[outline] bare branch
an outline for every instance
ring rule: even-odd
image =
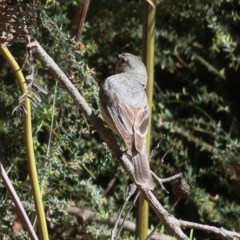
[[[10,195],[16,207],[21,223],[23,223],[32,239],[37,240],[38,240],[38,238],[30,221],[27,215],[23,205],[18,196],[7,174],[0,160],[0,178],[2,179],[3,183],[9,192]]]
[[[145,188],[141,185],[137,185],[134,180],[134,170],[131,162],[128,157],[118,146],[116,140],[111,133],[105,127],[102,120],[98,118],[83,97],[72,83],[53,60],[45,51],[35,39],[28,47],[34,48],[37,54],[38,58],[44,66],[48,68],[48,69],[62,85],[64,88],[70,95],[86,118],[98,132],[103,140],[104,140],[116,158],[123,167],[133,181],[146,199],[152,208],[159,218],[160,222],[165,226],[169,233],[173,235],[178,239],[187,240],[188,238],[184,233],[180,227],[188,227],[201,229],[214,232],[215,233],[222,236],[236,236],[240,237],[240,234],[231,232],[226,230],[216,228],[194,223],[190,223],[185,221],[181,221],[177,219],[172,215],[167,212],[150,189]]]
[[[235,232],[227,230],[223,228],[219,228],[212,226],[211,226],[204,224],[200,224],[186,221],[180,220],[179,219],[180,226],[184,227],[185,228],[190,228],[203,230],[203,231],[215,233],[217,235],[219,235],[223,237],[230,238],[228,237],[240,239],[240,233]]]
[[[113,187],[116,182],[118,177],[118,173],[115,173],[113,178],[111,179],[106,188],[104,192],[104,195],[107,195]]]
[[[80,223],[80,224],[92,218],[93,218],[94,214],[95,213],[91,210],[87,208],[81,208],[74,206],[69,206],[66,210],[68,214],[75,215]]]
[[[119,148],[115,138],[113,136],[105,127],[102,120],[97,117],[86,101],[77,89],[54,61],[46,52],[35,39],[31,44],[28,44],[28,47],[35,48],[31,50],[35,50],[37,55],[43,66],[44,66],[55,76],[58,81],[60,81],[64,89],[68,92],[75,102],[81,111],[87,119],[93,126],[98,132],[102,138],[106,143],[120,163],[134,182],[134,171],[133,166],[127,155]],[[169,232],[179,239],[186,240],[188,239],[180,227],[179,222],[176,218],[168,213],[160,203],[155,196],[151,191],[152,190],[147,189],[140,185],[137,185],[135,181],[138,188],[143,194],[155,212],[158,216],[161,222],[165,225]]]
[[[117,220],[112,230],[111,235],[111,239],[113,240],[117,238],[115,238],[116,234],[116,231],[119,225],[120,226],[124,224],[124,221],[122,221],[122,224],[120,223],[121,217],[126,206],[131,197],[135,192],[137,188],[136,187],[134,184],[130,184],[129,191],[128,189],[128,194],[124,202],[123,206],[122,206],[117,218]],[[119,230],[118,234],[118,236],[120,232]]]

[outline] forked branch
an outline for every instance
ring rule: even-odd
[[[86,118],[98,132],[103,140],[105,141],[109,148],[128,174],[134,183],[134,172],[133,167],[131,162],[125,153],[121,151],[117,144],[116,140],[109,131],[105,127],[103,121],[96,116],[93,111],[84,98],[77,89],[50,56],[46,52],[35,39],[28,47],[33,50],[35,50],[38,58],[41,61],[42,65],[46,67],[62,85],[65,90],[67,91]],[[215,227],[207,226],[188,222],[179,220],[169,213],[165,209],[158,200],[152,191],[139,185],[135,183],[159,218],[159,219],[169,232],[169,233],[173,235],[178,239],[187,240],[188,238],[183,231],[181,227],[196,228],[204,230],[209,232],[213,232],[222,236],[231,237],[235,237],[240,238],[240,233],[232,232],[225,230],[219,228],[217,232]]]

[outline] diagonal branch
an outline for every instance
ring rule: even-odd
[[[96,116],[91,108],[83,97],[72,83],[62,71],[54,61],[45,51],[35,39],[28,47],[36,51],[36,53],[43,66],[47,67],[47,68],[56,78],[56,80],[60,82],[65,90],[68,92],[86,118],[98,132],[103,140],[104,140],[113,154],[134,182],[134,172],[132,164],[128,157],[118,146],[116,140],[113,136],[104,125],[103,121]],[[181,228],[193,228],[215,233],[215,234],[229,238],[229,236],[234,237],[240,238],[240,234],[238,233],[229,231],[222,228],[218,228],[211,226],[184,221],[176,219],[175,217],[167,212],[158,200],[152,191],[142,186],[135,183],[146,199],[153,210],[157,215],[161,223],[165,226],[169,233],[173,235],[178,239],[187,240],[188,238],[184,233]]]
[[[31,223],[27,214],[24,208],[23,204],[20,200],[14,188],[12,183],[7,174],[0,160],[0,178],[2,179],[3,183],[7,189],[15,205],[19,216],[22,222],[26,228],[29,234],[33,240],[38,240],[38,238]]]
[[[115,138],[113,136],[105,127],[102,120],[97,117],[86,101],[76,88],[50,56],[46,52],[36,40],[33,40],[33,42],[27,46],[33,51],[36,51],[37,57],[41,61],[42,65],[46,67],[55,77],[62,85],[64,89],[68,92],[86,118],[98,132],[103,140],[106,142],[109,148],[131,178],[134,183],[134,171],[133,166],[127,155],[123,152],[119,148]],[[152,191],[141,186],[135,183],[140,191],[141,191],[152,208],[158,216],[160,220],[165,226],[169,231],[170,233],[179,239],[186,240],[188,239],[180,227],[179,221],[173,216],[168,213],[157,199]]]

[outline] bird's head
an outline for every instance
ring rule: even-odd
[[[126,73],[133,72],[133,73],[141,75],[143,78],[147,78],[147,73],[146,68],[140,57],[134,55],[129,53],[123,53],[119,55],[118,56],[118,61],[115,69],[116,73]]]

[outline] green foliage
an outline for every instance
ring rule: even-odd
[[[170,1],[163,1],[159,7],[159,16],[156,46],[156,55],[158,62],[156,69],[156,81],[154,127],[154,143],[161,141],[162,156],[166,150],[171,150],[160,167],[156,160],[153,164],[153,169],[159,168],[158,174],[164,176],[181,171],[190,182],[192,193],[189,199],[181,202],[176,208],[176,214],[186,219],[212,223],[225,226],[236,230],[240,222],[233,208],[238,209],[239,193],[239,163],[238,159],[239,151],[239,111],[237,107],[239,102],[238,89],[239,82],[238,77],[239,47],[236,30],[239,23],[239,15],[236,11],[240,6],[236,1],[180,1],[176,2]],[[170,203],[175,199],[171,198],[166,202]]]
[[[152,168],[161,178],[182,172],[191,186],[191,195],[189,199],[180,201],[174,210],[174,214],[181,219],[213,224],[234,230],[238,229],[240,219],[238,215],[240,195],[239,190],[240,166],[239,157],[240,141],[239,80],[239,44],[238,33],[240,4],[234,0],[203,0],[186,1],[160,0],[157,9],[156,30],[155,87],[152,137],[154,147],[160,140],[160,154],[151,161]],[[109,216],[116,216],[123,201],[128,179],[94,130],[84,118],[67,94],[37,61],[34,66],[36,83],[48,90],[47,96],[39,92],[42,101],[33,111],[34,139],[39,175],[41,181],[45,205],[48,212],[48,223],[52,239],[73,239],[77,234],[89,239],[109,239],[110,228],[102,222]],[[98,88],[92,67],[96,68],[98,78],[102,79],[112,73],[116,53],[127,51],[141,55],[142,37],[142,5],[132,1],[100,1],[92,0],[83,34],[84,50],[78,50],[71,34],[71,17],[72,9],[75,5],[75,1],[67,1],[62,5],[57,5],[55,1],[47,1],[40,13],[39,26],[35,34],[36,38],[70,78],[98,114],[99,110],[97,103]],[[0,71],[0,156],[21,199],[28,204],[28,213],[33,211],[32,197],[29,188],[24,148],[22,115],[18,112],[11,113],[18,103],[19,92],[10,69],[1,60]],[[14,239],[26,239],[26,235],[14,237],[10,227],[15,213],[9,209],[9,197],[4,187],[0,186],[0,197],[2,204],[0,214],[2,221],[0,232],[0,239]],[[67,214],[66,209],[70,204],[83,208],[90,208],[95,214],[93,219],[80,224],[75,217]],[[10,47],[12,51],[28,75],[26,65],[30,64],[23,45],[19,43]],[[171,192],[171,186],[167,184],[170,194],[165,194],[160,188],[155,191],[167,209],[170,209],[176,200]],[[117,172],[118,178],[115,186],[108,194],[103,195],[107,185]],[[188,234],[193,238],[211,238],[212,236],[195,231]],[[151,224],[159,223],[156,217],[151,215]],[[121,239],[132,239],[126,232]],[[161,158],[169,150],[162,163]]]
[[[78,234],[93,236],[101,240],[103,233],[108,231],[89,232],[88,226],[79,227],[76,217],[66,214],[67,206],[74,205],[81,208],[89,208],[95,213],[96,219],[107,217],[108,211],[115,208],[111,197],[105,199],[102,186],[106,185],[111,178],[110,167],[115,164],[105,146],[101,142],[97,134],[85,120],[66,92],[53,82],[52,78],[37,61],[33,66],[33,62],[28,62],[28,55],[22,54],[24,50],[20,44],[15,55],[20,64],[24,62],[30,64],[34,67],[35,79],[40,86],[48,89],[48,95],[40,93],[41,101],[33,111],[34,144],[39,176],[41,183],[45,206],[48,216],[48,225],[52,239],[70,239]],[[29,207],[32,203],[32,196],[29,188],[30,184],[27,176],[26,157],[24,149],[23,118],[20,112],[16,112],[12,116],[12,111],[18,103],[19,92],[14,81],[14,77],[9,68],[2,64],[1,71],[1,112],[1,159],[3,159],[4,166],[8,169],[10,177],[15,184],[16,189],[22,201],[26,202]],[[41,14],[41,31],[36,32],[36,36],[42,44],[46,41],[46,49],[53,57],[91,104],[97,109],[97,85],[92,76],[92,70],[87,65],[86,51],[79,51],[73,39],[67,33],[67,22],[64,15],[49,17],[44,10]],[[0,215],[3,220],[0,238],[5,240],[8,235],[12,240],[13,234],[10,227],[16,211],[9,211],[9,197],[5,189],[1,186],[1,200],[3,204]],[[14,238],[21,239],[26,239],[26,234],[20,234]],[[102,181],[98,179],[99,174],[107,175]],[[104,226],[105,231],[111,228]],[[33,207],[27,212],[33,212]]]
[[[162,177],[171,175],[181,171],[188,180],[191,186],[192,193],[189,200],[180,202],[176,209],[177,216],[187,219],[219,224],[235,230],[240,222],[233,208],[238,208],[239,194],[239,163],[238,159],[239,151],[239,114],[238,104],[240,100],[238,96],[239,80],[238,70],[239,64],[239,52],[238,33],[239,15],[236,9],[240,7],[237,1],[167,1],[160,1],[157,11],[156,47],[155,94],[153,133],[153,146],[160,142],[161,155],[156,159],[152,161],[152,168]],[[102,68],[106,72],[106,62],[110,62],[115,49],[122,51],[130,51],[141,55],[141,36],[129,34],[124,34],[134,28],[137,33],[141,23],[141,14],[140,5],[131,6],[132,2],[125,6],[124,20],[120,20],[122,29],[117,28],[119,8],[117,4],[113,6],[109,3],[105,3],[104,8],[100,8],[95,1],[91,12],[98,14],[93,10],[100,11],[99,16],[103,15],[105,19],[100,18],[89,19],[88,24],[92,32],[86,31],[86,36],[94,31],[102,37],[96,41],[101,47],[95,55],[101,60]],[[172,205],[175,200],[172,196],[165,196],[159,191],[166,205]],[[127,13],[132,6],[132,12],[139,12],[135,16],[135,27],[130,26],[133,15]],[[160,159],[168,149],[170,153],[164,158],[164,164],[160,164]],[[234,220],[226,220],[226,216],[234,216]],[[115,18],[111,20],[110,15],[115,13]],[[108,64],[107,69],[112,69]],[[194,234],[199,234],[197,230]]]

